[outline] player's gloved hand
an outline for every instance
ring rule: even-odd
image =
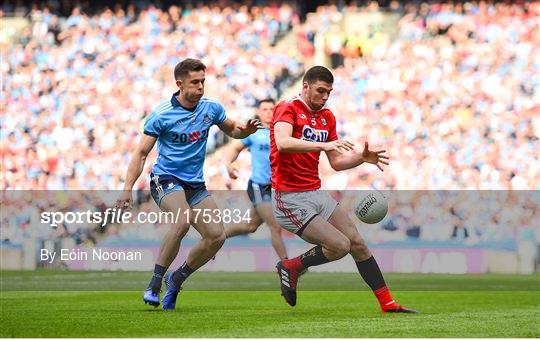
[[[331,141],[333,142],[324,143],[324,151],[328,152],[331,151],[336,151],[342,155],[345,151],[349,151],[353,149],[354,145],[354,144],[346,140],[344,140],[338,139],[340,140]]]
[[[263,126],[261,122],[257,119],[250,119],[245,126],[238,126],[238,129],[243,133],[247,133],[245,134],[250,135],[254,133],[259,129],[263,128]]]
[[[117,199],[115,207],[119,209],[127,210],[132,208],[132,191],[130,190],[124,190],[118,199]]]
[[[362,160],[367,163],[375,164],[381,171],[384,171],[382,167],[381,167],[379,163],[387,165],[390,164],[384,160],[388,160],[390,158],[385,155],[386,150],[373,151],[369,150],[369,146],[367,141],[366,140],[364,149],[362,153]]]

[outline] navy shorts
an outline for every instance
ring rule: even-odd
[[[190,183],[183,181],[172,175],[154,175],[152,172],[151,177],[150,190],[153,198],[157,205],[160,206],[161,200],[167,195],[176,191],[185,191],[186,199],[189,206],[192,207],[201,202],[202,200],[210,195],[207,190],[204,182],[196,183]]]
[[[258,184],[249,179],[247,190],[248,195],[254,207],[258,204],[267,202],[271,204],[271,184]]]

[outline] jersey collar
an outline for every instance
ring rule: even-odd
[[[173,94],[171,98],[171,104],[174,108],[175,107],[181,106],[181,105],[178,100],[177,97],[179,95],[180,91],[179,90],[174,93]]]
[[[180,90],[179,90],[174,93],[173,94],[171,98],[171,105],[174,107],[180,107],[188,111],[193,112],[194,112],[198,105],[198,102],[196,106],[190,109],[183,107],[178,100],[177,98],[178,94],[179,96]]]

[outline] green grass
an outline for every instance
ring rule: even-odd
[[[396,299],[406,305],[423,311],[421,315],[382,315],[372,294],[359,279],[358,274],[310,273],[301,279],[297,306],[293,308],[286,305],[279,293],[277,277],[274,273],[197,273],[190,280],[181,294],[177,311],[167,312],[142,305],[140,288],[145,286],[148,273],[114,272],[76,272],[39,271],[35,272],[1,272],[0,321],[0,337],[338,337],[540,337],[540,307],[539,276],[516,276],[494,275],[473,276],[429,275],[386,275]],[[51,291],[55,283],[60,285],[65,291]],[[112,291],[121,287],[122,283],[132,291]],[[88,291],[89,287],[98,287],[103,291]]]
[[[25,291],[134,291],[138,292],[147,285],[150,273],[146,272],[69,271],[51,270],[42,269],[35,271],[0,271],[0,291]],[[540,275],[499,275],[495,274],[477,275],[414,274],[385,274],[385,278],[389,286],[400,291],[464,291],[540,291]],[[195,272],[183,286],[188,290],[222,291],[226,290],[241,291],[275,291],[279,289],[277,275],[272,272]],[[302,291],[314,291],[318,290],[333,291],[365,291],[369,290],[357,273],[320,273],[310,272],[302,277],[301,286]]]

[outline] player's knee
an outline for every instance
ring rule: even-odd
[[[247,233],[253,233],[258,230],[258,225],[252,224],[248,224],[246,228]]]
[[[185,223],[179,223],[171,226],[172,230],[173,229],[175,237],[178,239],[182,239],[186,234],[187,233],[189,228],[189,224]]]
[[[334,257],[340,258],[344,256],[349,253],[351,248],[351,244],[349,240],[346,238],[342,238],[338,240],[329,245],[328,249],[333,253]]]
[[[353,254],[357,254],[365,257],[369,255],[370,251],[366,243],[365,242],[360,236],[357,236],[352,238],[351,237],[350,242],[351,246],[350,251]]]
[[[347,239],[343,239],[340,243],[338,250],[339,250],[340,255],[342,255],[344,256],[350,252],[351,244],[349,240]]]
[[[210,242],[210,247],[219,249],[224,243],[226,239],[226,234],[223,230],[221,233],[214,235],[208,239],[209,244]]]

